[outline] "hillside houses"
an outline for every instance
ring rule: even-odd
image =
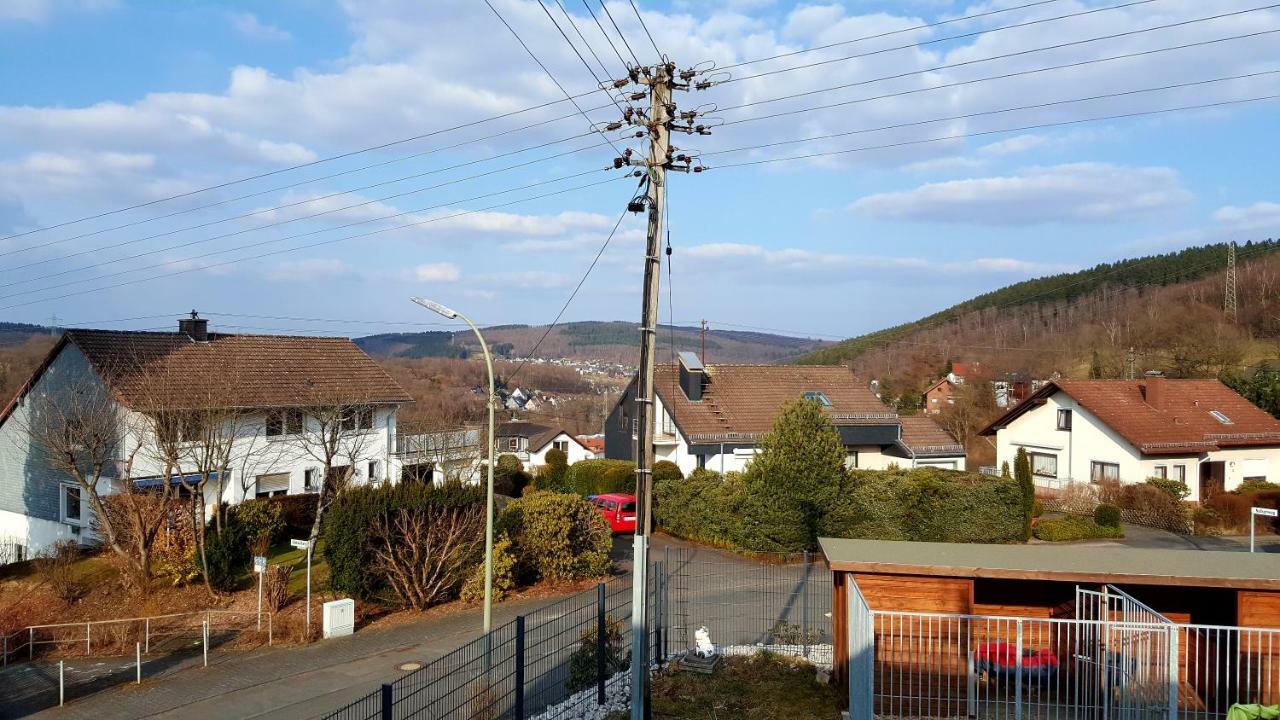
[[[1138,380],[1057,380],[1046,384],[1027,399],[983,429],[980,434],[995,438],[998,465],[1012,464],[1019,448],[1027,450],[1036,484],[1051,491],[1072,483],[1124,482],[1133,483],[1154,477],[1186,481],[1193,500],[1203,501],[1220,492],[1233,490],[1246,480],[1271,481],[1280,480],[1280,422],[1216,380],[1173,379],[1150,377]]]
[[[131,332],[68,329],[25,386],[0,413],[0,542],[21,545],[28,555],[64,538],[89,541],[93,535],[89,498],[52,455],[61,452],[100,475],[99,495],[191,480],[196,474],[206,477],[204,506],[252,498],[314,491],[324,481],[324,467],[354,483],[379,482],[395,477],[394,448],[397,410],[413,398],[347,338],[212,334],[204,320],[195,317],[181,321],[177,332]],[[317,451],[321,436],[331,438],[329,463]]]
[[[840,434],[847,450],[847,465],[852,468],[882,469],[894,465],[901,467],[931,466],[952,469],[965,469],[965,449],[929,417],[901,418],[885,406],[848,368],[837,366],[703,365],[693,353],[679,353],[678,363],[659,365],[655,372],[656,418],[656,459],[673,461],[686,474],[700,467],[721,471],[742,471],[757,451],[758,440],[770,430],[783,405],[803,397],[820,403]],[[635,414],[635,383],[633,379],[606,420],[606,457],[632,460],[634,452]]]

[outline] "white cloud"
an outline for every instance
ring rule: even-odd
[[[230,13],[228,17],[234,29],[241,34],[251,38],[278,41],[288,40],[292,37],[290,33],[273,25],[263,23],[255,14],[247,12]]]
[[[1223,206],[1213,213],[1213,218],[1218,222],[1224,224],[1232,229],[1245,230],[1263,230],[1274,232],[1280,229],[1280,203],[1262,201],[1246,206]]]
[[[311,258],[294,261],[281,262],[268,272],[267,277],[272,280],[302,282],[339,277],[351,273],[350,269],[345,262],[337,259],[317,258]]]
[[[570,278],[564,274],[555,272],[534,270],[504,272],[491,273],[478,278],[481,283],[498,286],[505,289],[518,290],[547,289],[556,289],[568,286]]]
[[[1046,136],[1038,135],[1024,134],[1008,138],[982,146],[977,150],[985,154],[998,156],[1022,153],[1044,145],[1047,141]]]
[[[900,278],[903,272],[930,271],[951,274],[1030,275],[1063,272],[1079,269],[1075,265],[1023,260],[1014,258],[989,257],[957,260],[940,260],[930,257],[892,256],[873,256],[818,252],[797,248],[771,249],[748,243],[707,243],[682,250],[682,256],[708,261],[700,264],[700,273],[747,272],[766,280],[791,280],[797,278],[830,282],[865,282],[872,276],[888,273]]]
[[[1119,222],[1144,218],[1190,203],[1195,197],[1183,187],[1177,173],[1173,169],[1156,167],[1134,168],[1101,163],[1076,163],[1049,167],[1032,167],[1016,175],[968,179],[925,184],[912,190],[876,194],[857,199],[850,207],[856,213],[873,219],[949,222],[991,225],[1018,225],[1022,224]]]
[[[413,276],[416,281],[428,283],[448,283],[455,282],[460,279],[461,273],[457,265],[449,262],[439,262],[419,265],[413,269]]]

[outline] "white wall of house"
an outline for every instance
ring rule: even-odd
[[[583,460],[592,458],[593,454],[567,433],[561,432],[542,447],[529,453],[526,462],[526,469],[531,470],[539,466],[547,464],[546,456],[549,451],[558,445],[566,452],[567,462],[570,465]]]
[[[99,381],[83,355],[74,345],[67,345],[32,389],[27,399],[0,428],[0,543],[25,545],[27,555],[35,554],[59,539],[77,538],[82,542],[92,542],[91,513],[87,497],[82,499],[79,519],[68,517],[65,487],[76,487],[74,480],[53,471],[24,432],[30,423],[31,398]],[[308,469],[317,483],[323,475],[323,463],[306,452],[300,435],[266,437],[267,411],[237,421],[231,456],[231,473],[220,489],[212,480],[205,488],[205,506],[210,512],[219,501],[234,504],[256,496],[260,484],[272,481],[289,494],[304,493]],[[370,429],[360,431],[359,453],[342,459],[342,463],[355,465],[355,483],[379,480],[398,476],[399,468],[392,456],[397,406],[389,405],[375,408]],[[135,479],[161,475],[165,471],[147,422],[137,413],[122,409],[123,440],[119,460],[125,460],[132,453],[131,477]],[[198,467],[190,457],[182,466],[182,473],[194,473]],[[306,431],[313,433],[319,428],[314,418],[307,418]],[[106,479],[100,492],[108,496],[114,489]]]
[[[1116,464],[1120,482],[1137,483],[1158,475],[1160,466],[1165,468],[1166,476],[1172,478],[1177,475],[1176,466],[1185,467],[1185,479],[1193,499],[1199,497],[1201,463],[1224,461],[1225,489],[1233,490],[1247,477],[1261,473],[1272,482],[1280,478],[1280,447],[1262,447],[1218,450],[1207,453],[1172,456],[1152,456],[1143,454],[1063,392],[1056,392],[1042,405],[1031,409],[997,432],[997,468],[1007,462],[1012,468],[1018,447],[1025,447],[1028,452],[1057,457],[1057,478],[1035,477],[1036,483],[1042,487],[1053,488],[1067,482],[1087,482],[1091,480],[1093,462]],[[1058,409],[1072,410],[1072,427],[1070,431],[1057,429]]]

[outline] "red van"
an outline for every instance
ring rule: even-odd
[[[631,494],[611,493],[597,496],[589,500],[597,506],[614,533],[634,533],[636,529],[636,498]]]

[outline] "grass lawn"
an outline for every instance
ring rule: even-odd
[[[762,653],[755,656],[725,658],[712,676],[676,669],[673,665],[654,676],[652,688],[653,717],[662,720],[704,720],[708,718],[745,718],[751,720],[840,720],[840,696],[834,687],[816,682],[814,666],[801,661]],[[610,718],[629,718],[629,714],[615,714]]]
[[[286,541],[272,547],[267,554],[269,565],[285,564],[294,565],[294,569],[289,581],[289,590],[293,593],[305,593],[306,579],[306,551],[294,548]],[[329,569],[323,553],[324,542],[318,540],[312,554],[312,587],[314,592],[319,588],[325,586],[321,582],[326,582],[329,575]]]

